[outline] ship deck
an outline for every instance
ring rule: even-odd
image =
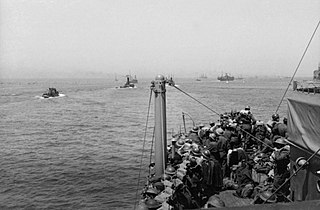
[[[313,200],[296,202],[286,203],[263,204],[252,205],[251,203],[253,199],[240,198],[232,194],[236,191],[234,190],[228,190],[220,192],[219,197],[223,200],[225,204],[225,208],[220,208],[222,209],[245,210],[276,210],[274,209],[281,210],[302,210],[300,209],[309,210],[319,210],[320,208],[320,200]],[[210,209],[217,209],[215,208],[207,208]]]

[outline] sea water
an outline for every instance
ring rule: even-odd
[[[145,183],[149,165],[153,133],[154,119],[154,103],[150,88],[151,79],[140,79],[136,89],[116,89],[122,84],[114,82],[113,79],[66,79],[34,80],[0,80],[0,184],[0,209],[133,209],[134,203]],[[192,122],[208,125],[209,121],[216,121],[219,117],[217,113],[229,112],[233,110],[239,111],[249,105],[254,116],[259,120],[268,121],[279,105],[290,80],[250,78],[245,80],[227,82],[220,82],[213,78],[204,79],[200,82],[193,79],[182,79],[176,78],[175,81],[179,88],[209,107],[210,110],[173,87],[167,87],[167,119],[168,143],[172,134],[193,128]],[[41,95],[49,87],[55,87],[64,97],[42,99]],[[286,98],[292,94],[291,88],[278,109],[281,119],[286,115]],[[186,128],[184,127],[181,112],[185,112]]]

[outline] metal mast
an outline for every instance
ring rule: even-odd
[[[166,91],[165,84],[166,82],[164,76],[160,75],[158,75],[155,79],[154,83],[153,90],[155,94],[155,176],[159,176],[163,174],[167,163],[167,144],[166,111]]]

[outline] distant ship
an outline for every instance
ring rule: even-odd
[[[207,78],[206,74],[202,74],[200,77],[200,78],[204,79],[208,79]]]
[[[222,75],[217,78],[218,80],[223,81],[233,81],[234,79],[234,77],[227,73],[224,74],[226,75]]]
[[[293,81],[293,90],[295,91],[299,91],[309,93],[320,93],[320,65],[319,63],[318,69],[313,71],[313,80],[304,81],[300,82],[297,81]]]
[[[245,79],[241,76],[239,76],[234,79],[238,80],[242,80]]]
[[[230,117],[234,114],[220,115],[230,119],[225,122],[229,126],[234,126],[232,133],[239,143],[236,150],[230,151],[228,160],[235,159],[234,163],[240,166],[236,170],[237,175],[225,176],[224,180],[221,166],[214,168],[219,161],[212,155],[220,156],[218,143],[213,144],[210,142],[209,151],[203,144],[200,137],[210,136],[210,131],[215,138],[219,128],[222,136],[224,131],[221,126],[213,123],[214,127],[204,127],[206,134],[199,132],[201,128],[197,126],[187,131],[183,114],[184,131],[180,129],[178,133],[171,136],[171,144],[169,145],[167,128],[166,103],[166,84],[175,87],[174,81],[166,79],[163,75],[158,75],[155,80],[151,82],[151,89],[154,93],[154,127],[149,127],[153,129],[152,148],[153,154],[150,154],[149,174],[138,204],[138,209],[212,209],[219,208],[239,210],[244,209],[256,210],[289,209],[293,210],[304,209],[319,209],[320,200],[320,182],[319,178],[320,170],[320,144],[318,140],[320,135],[319,127],[320,99],[317,94],[296,94],[288,99],[288,112],[287,137],[279,137],[274,143],[282,144],[282,148],[277,150],[269,146],[273,155],[278,158],[273,162],[269,160],[274,156],[262,152],[252,153],[251,160],[255,166],[249,166],[249,161],[239,158],[239,150],[243,151],[246,157],[252,149],[244,147],[241,142],[246,137],[240,136],[238,132],[245,132],[242,128],[242,122],[236,123]],[[208,177],[212,180],[219,179],[220,188],[216,187],[215,192],[203,197],[202,185],[198,186],[199,180],[204,180]],[[245,177],[256,186],[247,191],[247,197],[236,193],[246,188],[241,188],[237,177],[241,178]],[[281,185],[275,185],[277,182],[274,170],[281,167],[287,178],[281,180]],[[285,186],[288,188],[280,194],[275,194]],[[267,161],[268,169],[263,165],[259,161]],[[189,139],[190,134],[197,137],[196,140]],[[320,77],[320,72],[314,72],[316,78]],[[217,161],[208,166],[206,161]],[[265,155],[266,160],[262,160],[261,154]],[[234,172],[233,166],[227,166]],[[230,156],[235,151],[235,156]],[[257,194],[251,194],[256,190]],[[191,194],[195,191],[199,194]],[[263,127],[267,125],[262,122]],[[177,89],[184,93],[183,90]],[[255,140],[259,141],[255,136]]]
[[[48,88],[47,92],[43,93],[42,96],[43,98],[58,97],[59,95],[59,91],[56,90],[56,88]]]
[[[136,88],[136,87],[130,80],[130,76],[128,75],[126,75],[126,79],[127,79],[125,84],[123,86],[117,87],[115,88]]]
[[[132,83],[138,83],[138,80],[135,74],[134,79],[131,75],[131,74],[125,76],[129,78],[129,82]]]

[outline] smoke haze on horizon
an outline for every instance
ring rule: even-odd
[[[138,0],[134,1],[118,0],[64,0],[0,0],[0,78],[95,78],[112,77],[130,73],[139,77],[153,77],[158,74],[171,75],[178,77],[196,77],[203,73],[210,77],[215,77],[226,71],[235,76],[261,75],[272,76],[292,76],[315,28],[320,19],[320,0],[301,1],[297,0],[271,0],[267,1],[245,0],[207,0],[197,1],[193,0],[159,1]],[[320,62],[320,29],[318,29],[296,76],[311,76],[313,70],[317,69]]]

